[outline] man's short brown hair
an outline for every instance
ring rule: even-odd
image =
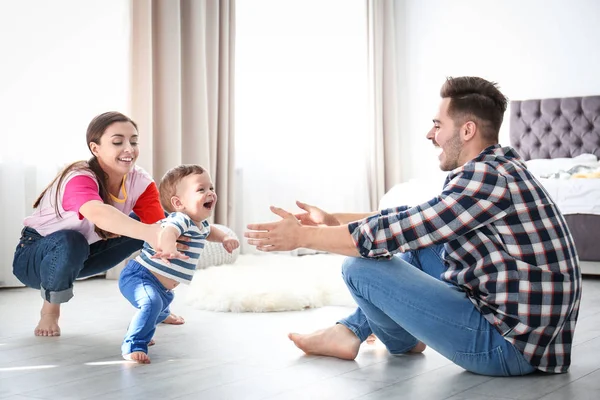
[[[497,83],[488,81],[479,77],[467,77],[448,78],[440,90],[440,96],[443,98],[450,98],[448,113],[456,125],[460,125],[469,120],[472,120],[477,123],[484,139],[491,142],[498,143],[498,137],[504,114],[507,108],[508,99],[499,91]]]
[[[199,175],[205,172],[204,168],[198,165],[192,164],[184,164],[173,168],[166,172],[162,178],[159,185],[160,200],[163,208],[170,213],[175,211],[172,206],[171,202],[171,198],[176,195],[177,186],[181,180],[187,176],[194,174],[198,174]]]

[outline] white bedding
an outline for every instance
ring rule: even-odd
[[[591,214],[600,215],[600,179],[571,179],[567,180],[557,179],[548,179],[540,178],[539,180],[564,215],[573,214]]]
[[[546,175],[570,168],[576,165],[584,165],[595,166],[599,164],[595,155],[584,155],[571,159],[533,160],[527,162],[528,168],[538,179],[564,215],[575,214],[589,214],[600,215],[600,179],[596,178],[582,179],[551,179],[541,178],[540,175]],[[423,203],[440,194],[444,183],[445,173],[441,173],[426,179],[413,180],[396,185],[385,194],[380,202],[380,209],[390,208],[403,205],[413,206]]]
[[[583,154],[573,158],[539,159],[526,161],[529,171],[536,176],[564,215],[575,214],[591,214],[600,215],[600,178],[574,178],[575,172],[582,172],[578,175],[589,176],[597,176],[594,172],[600,170],[600,164],[596,156],[592,154]]]

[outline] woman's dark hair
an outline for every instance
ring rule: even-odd
[[[88,161],[77,161],[65,167],[50,183],[40,194],[33,204],[33,208],[37,208],[44,196],[57,180],[55,196],[55,208],[57,216],[61,216],[58,205],[59,201],[60,188],[65,178],[71,171],[86,170],[94,174],[99,185],[99,194],[105,204],[112,204],[107,185],[108,184],[106,174],[100,165],[94,153]],[[118,112],[105,112],[97,116],[89,123],[86,135],[86,143],[91,153],[90,143],[100,144],[101,138],[108,127],[114,123],[119,122],[129,122],[137,129],[137,124],[127,116]],[[115,236],[111,233],[103,230],[96,226],[95,231],[103,240]]]

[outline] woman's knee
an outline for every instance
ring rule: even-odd
[[[89,256],[89,245],[84,235],[78,231],[70,230],[62,230],[47,236],[48,240],[51,240],[53,244],[51,251],[59,252],[60,254],[69,259],[74,258],[83,261]]]
[[[47,236],[48,244],[46,248],[47,252],[41,262],[40,278],[42,286],[48,290],[56,291],[63,290],[70,288],[89,255],[89,245],[85,237],[79,232],[71,230],[59,231]]]
[[[37,288],[41,286],[48,288],[54,288],[53,283],[60,282],[62,290],[70,285],[75,278],[69,279],[83,266],[83,262],[89,256],[89,246],[86,239],[81,233],[71,230],[62,230],[44,237],[39,237],[35,240],[31,240],[27,245],[16,251],[13,263],[13,274],[28,287]]]

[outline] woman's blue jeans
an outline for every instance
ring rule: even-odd
[[[80,232],[72,230],[61,230],[43,237],[34,229],[25,226],[14,255],[13,264],[13,274],[26,286],[37,289],[41,289],[42,298],[51,303],[56,304],[67,302],[73,297],[73,283],[78,278],[86,277],[102,273],[115,266],[135,252],[142,248],[143,241],[126,237],[120,237],[96,242],[90,245]]]
[[[338,322],[354,332],[362,342],[373,332],[384,343],[390,353],[395,354],[407,353],[421,341],[464,369],[478,374],[494,376],[510,376],[531,374],[535,369],[524,359],[523,355],[488,322],[461,290],[439,279],[445,268],[443,261],[443,246],[433,246],[422,250],[405,253],[394,257],[390,260],[375,260],[360,258],[346,258],[341,273],[359,308],[350,316]]]

